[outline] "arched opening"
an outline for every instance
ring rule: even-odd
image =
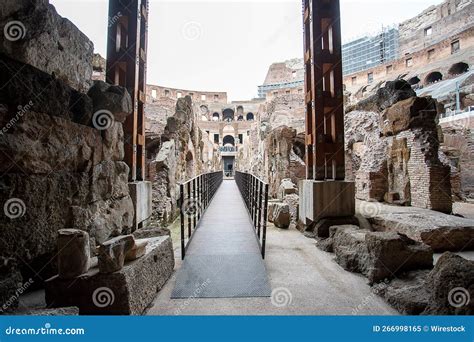
[[[449,70],[449,72],[448,70],[449,75],[459,75],[467,72],[468,70],[469,72],[469,66],[468,64],[463,62],[458,62],[460,63],[453,64]]]
[[[219,121],[220,116],[219,113],[215,112],[214,111],[212,118],[213,121]]]
[[[226,135],[223,139],[223,145],[226,146],[235,146],[235,141],[234,137],[230,135]]]
[[[425,83],[428,84],[429,84],[441,81],[443,78],[442,74],[440,72],[436,71],[427,75],[425,79]]]
[[[410,78],[408,81],[409,84],[413,86],[414,85],[418,84],[421,81],[418,76],[417,76]]]
[[[244,119],[243,115],[239,115],[238,117],[238,121],[243,121]]]
[[[238,106],[237,109],[237,113],[239,114],[243,114],[244,110],[243,106]]]
[[[201,113],[204,115],[207,115],[209,111],[208,107],[204,105],[200,106]]]
[[[299,141],[294,141],[293,146],[293,152],[300,158],[304,161],[305,159],[305,146],[303,142]]]
[[[254,114],[250,112],[249,112],[246,117],[247,121],[253,121],[254,119]]]
[[[234,110],[233,110],[229,108],[223,111],[223,120],[228,121],[233,121],[234,119]]]

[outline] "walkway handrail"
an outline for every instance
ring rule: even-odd
[[[223,180],[223,172],[221,171],[203,174],[180,184],[180,197],[179,201],[181,228],[181,256],[183,260],[185,258],[186,250],[193,234],[201,218],[208,207]],[[187,241],[186,243],[185,228],[187,225]]]
[[[246,206],[253,223],[254,227],[259,243],[263,259],[265,257],[266,233],[268,210],[268,199],[269,185],[254,175],[237,171],[235,173],[235,180]]]

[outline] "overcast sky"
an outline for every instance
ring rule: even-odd
[[[150,0],[148,70],[147,83],[192,90],[215,91],[227,91],[231,100],[246,100],[257,96],[257,85],[262,84],[271,63],[302,56],[302,6],[300,0],[261,1],[245,0],[237,2],[231,1],[210,1]],[[380,29],[383,25],[388,26],[415,16],[429,6],[441,3],[441,0],[341,0],[343,41]],[[69,19],[95,43],[95,50],[105,57],[108,19],[107,0],[50,0],[61,15]]]

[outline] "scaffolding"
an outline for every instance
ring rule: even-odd
[[[379,33],[359,38],[343,45],[342,49],[343,75],[349,75],[361,71],[366,70],[399,58],[399,32],[397,27],[387,27],[382,29]]]

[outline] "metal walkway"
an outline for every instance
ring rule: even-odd
[[[224,180],[201,220],[191,240],[182,266],[178,272],[171,298],[224,298],[247,297],[266,297],[271,295],[271,290],[258,242],[253,225],[237,186],[234,180]]]

